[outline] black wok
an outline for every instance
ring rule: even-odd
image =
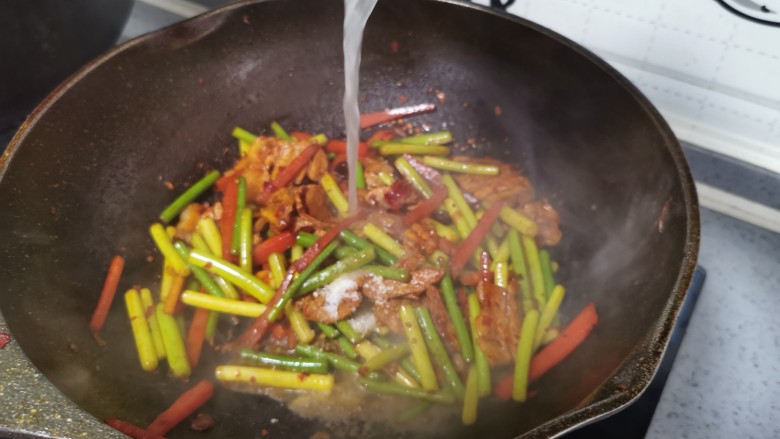
[[[115,303],[104,332],[108,347],[97,348],[86,326],[110,259],[117,252],[128,260],[120,291],[141,280],[155,286],[160,261],[147,234],[148,225],[174,196],[162,183],[168,179],[178,188],[203,174],[201,167],[223,169],[235,158],[235,145],[228,133],[236,125],[259,131],[275,119],[290,129],[322,130],[332,135],[342,134],[341,1],[333,0],[240,2],[130,42],[97,60],[61,86],[39,106],[14,139],[0,165],[0,280],[0,306],[17,341],[32,361],[66,396],[97,418],[117,417],[145,425],[189,385],[139,370],[121,303]],[[437,112],[414,119],[437,129],[445,123],[462,145],[474,136],[473,153],[488,154],[521,163],[544,196],[561,211],[565,238],[552,254],[563,265],[559,277],[569,290],[562,312],[570,317],[588,301],[594,301],[602,320],[585,344],[538,383],[539,394],[525,405],[483,403],[477,426],[441,432],[441,436],[476,437],[553,436],[618,410],[642,392],[660,361],[692,273],[698,249],[698,209],[691,178],[677,141],[656,111],[627,80],[585,49],[535,24],[476,6],[450,1],[382,0],[369,21],[364,43],[361,88],[366,113],[395,105],[403,94],[413,103],[435,100],[431,87],[447,94]],[[298,418],[270,399],[222,391],[204,408],[218,419],[208,437],[254,437],[265,427],[276,437],[307,437],[324,426]],[[190,431],[180,426],[170,437],[186,437]],[[78,355],[69,350],[70,342],[78,346]]]
[[[0,5],[0,94],[0,131],[10,132],[10,127],[17,126],[39,101],[60,82],[88,61],[114,45],[131,11],[133,0],[73,0],[66,2],[59,0],[40,0],[33,2],[25,0],[5,0]]]

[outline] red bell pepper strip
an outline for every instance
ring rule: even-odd
[[[231,252],[232,239],[236,215],[238,186],[235,180],[231,180],[227,182],[222,201],[223,212],[220,225],[222,237],[222,257],[228,261],[233,261],[233,256]]]
[[[598,322],[598,316],[594,304],[590,302],[563,330],[560,335],[533,357],[530,367],[528,380],[531,382],[536,380],[567,357],[583,342]],[[494,392],[498,398],[506,401],[512,398],[513,375],[511,374],[495,385]]]
[[[277,189],[286,186],[289,182],[293,180],[298,173],[307,166],[312,158],[320,148],[318,144],[312,144],[305,149],[284,169],[279,173],[271,184],[266,186],[265,190],[266,194],[271,194]]]
[[[167,433],[183,420],[189,416],[210,399],[213,394],[213,384],[207,380],[203,380],[185,392],[166,410],[162,413],[147,427],[147,431],[152,434],[163,435]]]
[[[122,433],[135,439],[164,439],[162,435],[153,434],[142,428],[134,424],[115,418],[110,418],[105,421],[107,425]]]
[[[456,254],[452,257],[451,270],[454,276],[458,276],[461,271],[480,243],[489,231],[492,225],[498,218],[503,202],[500,201],[493,204],[486,212],[471,232],[468,237],[462,241],[458,247]]]
[[[103,326],[116,292],[117,287],[123,271],[125,260],[122,256],[117,255],[113,257],[109,267],[107,275],[102,288],[96,308],[93,313],[89,326],[96,338],[100,343],[99,332]]]
[[[273,253],[278,252],[280,253],[285,251],[292,247],[295,243],[295,235],[289,231],[287,232],[283,232],[266,240],[254,247],[253,252],[253,261],[255,265],[263,264],[267,262],[268,257]]]
[[[190,366],[194,368],[198,364],[206,334],[206,328],[208,323],[210,311],[203,308],[196,308],[192,319],[188,334],[186,348]]]
[[[345,140],[329,140],[325,147],[328,152],[339,154],[346,154],[347,150],[347,144]],[[367,155],[369,151],[369,147],[368,143],[364,142],[359,142],[358,147],[358,157],[363,157]]]
[[[447,198],[448,192],[447,188],[444,186],[439,186],[433,193],[431,197],[418,204],[415,208],[406,214],[403,219],[404,226],[408,227],[426,217],[437,209],[443,202]]]
[[[392,109],[380,112],[366,114],[360,115],[360,128],[362,129],[404,117],[423,113],[433,111],[437,108],[435,105],[429,103]]]

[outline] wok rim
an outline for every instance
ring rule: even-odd
[[[529,28],[564,45],[592,63],[620,85],[648,116],[663,139],[663,147],[671,156],[681,188],[686,217],[686,224],[684,252],[674,286],[659,319],[646,336],[610,377],[584,401],[596,396],[611,380],[632,368],[653,368],[651,373],[640,371],[633,373],[633,379],[628,387],[594,402],[585,403],[579,407],[551,419],[518,437],[559,437],[576,429],[610,416],[627,407],[642,395],[656,374],[666,350],[696,268],[700,241],[700,215],[698,199],[692,175],[679,142],[666,121],[657,109],[641,91],[622,74],[593,52],[559,33],[527,19],[492,8],[459,0],[418,0],[455,6],[490,15]],[[20,146],[41,119],[58,100],[93,71],[116,56],[139,45],[164,37],[173,29],[239,10],[251,5],[283,0],[239,0],[128,40],[110,49],[87,64],[64,80],[38,104],[17,130],[0,159],[0,182],[4,176]],[[67,408],[86,414],[102,424],[100,420],[79,406],[54,386],[49,386],[71,405]],[[24,352],[24,348],[20,345],[28,367],[40,372]],[[0,431],[15,432],[0,425]],[[51,383],[42,372],[47,382]]]

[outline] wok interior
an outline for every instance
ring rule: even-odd
[[[235,141],[228,135],[236,125],[258,132],[275,119],[288,128],[342,135],[341,5],[338,0],[302,0],[237,5],[130,44],[75,82],[29,127],[0,184],[2,250],[0,254],[0,306],[15,337],[36,366],[71,399],[98,418],[119,417],[145,426],[190,384],[169,380],[164,373],[143,373],[138,366],[120,294],[135,283],[157,288],[161,261],[147,233],[148,225],[184,186],[211,168],[225,169],[236,156]],[[689,183],[670,152],[679,150],[665,125],[629,85],[573,47],[536,28],[457,4],[429,1],[397,0],[380,2],[366,28],[361,79],[362,112],[398,106],[401,94],[411,103],[436,102],[431,87],[447,94],[435,113],[413,119],[434,129],[447,127],[462,146],[470,136],[477,141],[469,153],[491,155],[522,164],[539,191],[561,212],[564,241],[551,252],[562,268],[556,277],[568,287],[562,312],[568,319],[590,300],[596,304],[601,320],[589,341],[538,383],[539,394],[525,404],[484,404],[477,426],[441,432],[441,436],[513,437],[580,406],[589,395],[595,403],[640,390],[633,383],[648,381],[662,349],[649,342],[671,324],[664,316],[679,303],[687,285],[677,285],[682,266],[691,266],[683,186]],[[296,417],[269,399],[222,391],[203,409],[218,419],[209,437],[253,437],[275,417],[281,421],[270,428],[273,435],[307,437],[322,426]],[[109,261],[114,253],[126,254],[128,264],[104,332],[109,346],[98,349],[86,328]],[[610,379],[629,358],[640,367],[624,368],[620,378],[629,390],[621,392]],[[538,430],[552,434],[572,424],[568,421]],[[666,201],[670,204],[661,234],[657,221]],[[162,180],[172,181],[178,190],[168,192]],[[174,431],[170,437],[187,435],[186,427]],[[202,377],[210,377],[209,367],[199,367]]]

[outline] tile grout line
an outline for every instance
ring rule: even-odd
[[[753,225],[776,233],[780,233],[780,211],[731,193],[697,181],[696,184],[700,207],[708,209],[731,217]]]
[[[188,0],[138,0],[139,2],[176,15],[186,18],[190,18],[210,10],[207,7]]]

